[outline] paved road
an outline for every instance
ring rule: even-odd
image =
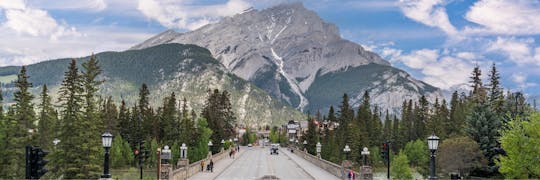
[[[319,177],[314,177],[307,173],[307,171],[301,168],[298,163],[289,157],[291,154],[286,155],[282,152],[278,155],[270,155],[269,148],[253,147],[251,148],[244,148],[245,152],[225,169],[217,175],[216,179],[222,179],[226,180],[233,179],[258,179],[271,176],[281,179],[293,179],[297,180],[308,179],[322,179]],[[325,171],[319,168],[318,170]],[[337,179],[336,177],[331,179]]]

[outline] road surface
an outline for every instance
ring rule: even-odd
[[[243,148],[244,151],[241,156],[229,164],[223,171],[213,173],[218,173],[216,179],[224,180],[237,179],[261,179],[273,177],[273,178],[302,180],[303,179],[338,179],[338,178],[317,167],[318,169],[309,168],[309,171],[300,167],[308,162],[291,153],[286,154],[282,151],[277,155],[270,155],[270,151],[268,147],[264,148],[258,147],[253,147],[249,148]],[[318,171],[315,173],[312,171]]]

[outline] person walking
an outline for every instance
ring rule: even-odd
[[[214,164],[212,158],[209,163],[211,173],[212,171],[213,173],[213,166]]]
[[[202,160],[200,164],[201,168],[201,172],[204,172],[204,160]]]
[[[349,180],[354,180],[355,179],[355,175],[354,171],[350,170],[348,174],[348,176]]]

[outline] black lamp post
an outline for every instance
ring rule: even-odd
[[[208,141],[209,153],[212,154],[212,152],[211,148],[213,145],[212,141],[210,139],[209,143]]]
[[[434,135],[429,136],[427,140],[428,140],[428,147],[431,153],[430,166],[430,176],[427,178],[430,180],[436,180],[437,178],[436,173],[435,160],[436,152],[438,147],[439,139],[440,141],[439,137],[438,137],[433,134]]]
[[[343,150],[345,154],[346,158],[345,160],[348,160],[350,158],[348,156],[351,150],[349,146],[347,145],[345,145],[345,148]]]
[[[363,155],[364,162],[364,166],[367,166],[368,164],[368,163],[367,159],[370,154],[370,153],[367,147],[364,147],[362,151],[361,152],[362,157]]]
[[[103,146],[105,149],[104,169],[103,176],[102,174],[101,178],[105,178],[107,179],[111,178],[111,174],[109,172],[109,157],[110,153],[109,151],[111,147],[113,136],[113,135],[108,132],[107,132],[103,134],[102,135],[102,140]]]

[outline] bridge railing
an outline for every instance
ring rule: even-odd
[[[172,175],[169,179],[174,180],[184,180],[200,172],[201,172],[201,167],[200,165],[203,160],[205,165],[204,169],[209,164],[210,160],[209,158],[205,158],[205,159],[192,163],[191,163],[185,167],[183,167],[173,170]],[[222,159],[227,156],[231,149],[227,150],[225,150],[218,153],[212,155],[211,159],[213,160],[214,164],[218,161]]]
[[[337,177],[339,177],[343,179],[347,178],[348,173],[352,169],[344,168],[340,165],[334,163],[317,157],[299,149],[294,149],[293,153],[300,157],[301,157],[311,163],[325,170],[331,174]],[[357,172],[353,172],[357,175],[359,175],[359,173]]]

